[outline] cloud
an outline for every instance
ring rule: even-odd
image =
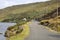
[[[35,2],[43,2],[48,0],[0,0],[0,9],[10,6],[15,5],[21,4],[25,4]]]

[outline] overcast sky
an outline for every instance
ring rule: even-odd
[[[43,2],[48,0],[0,0],[0,9],[10,6],[15,5],[24,4],[36,2]]]

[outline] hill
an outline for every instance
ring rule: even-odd
[[[0,12],[0,21],[5,22],[14,22],[21,21],[21,19],[26,18],[28,19],[26,20],[37,19],[41,17],[46,14],[51,12],[57,8],[56,4],[57,6],[57,4],[56,0],[52,0],[50,1],[44,2],[40,2],[28,4],[21,5],[17,5],[10,7],[4,8],[6,9],[1,9]],[[60,7],[60,6],[59,3],[60,5],[60,0],[58,3],[59,7]]]
[[[52,29],[53,30],[60,32],[60,6],[57,11],[57,9],[56,9],[50,13],[49,13],[45,15],[40,18],[41,21],[40,21],[42,25],[44,25]],[[58,13],[58,14],[57,15],[57,13]]]
[[[47,14],[46,14],[39,19],[41,20],[49,19],[57,17],[57,9],[56,9],[51,12]],[[58,9],[58,16],[60,16],[60,6]]]

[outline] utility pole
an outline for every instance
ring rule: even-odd
[[[58,0],[57,1],[57,19],[56,23],[57,27],[57,32],[58,30]]]
[[[58,18],[58,0],[57,1],[57,20]]]

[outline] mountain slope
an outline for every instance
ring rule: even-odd
[[[45,14],[46,14],[56,9],[57,8],[56,4],[57,6],[57,2],[55,1],[49,1],[45,2],[41,2],[33,3],[29,4],[19,5],[14,6],[3,9],[0,10],[0,21],[4,20],[8,20],[6,19],[10,20],[7,22],[12,21],[12,23],[15,19],[15,22],[20,19],[24,18],[24,17],[28,19],[28,18],[32,19],[35,18],[39,18]],[[59,4],[60,4],[60,2],[58,3]],[[60,5],[59,5],[59,6],[60,6]]]

